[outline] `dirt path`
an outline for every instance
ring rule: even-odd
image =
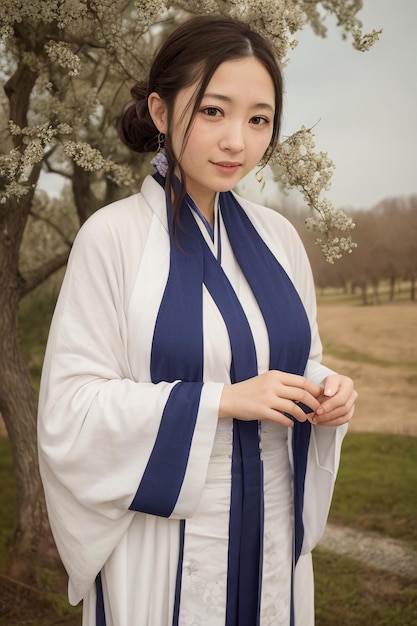
[[[330,367],[353,378],[359,392],[355,415],[349,427],[352,432],[358,431],[378,432],[417,436],[417,303],[403,303],[369,307],[337,305],[320,305],[318,315],[320,331],[324,347],[324,362]]]
[[[417,579],[417,552],[410,549],[406,543],[392,539],[377,533],[364,532],[344,527],[327,524],[325,532],[318,545],[337,554],[351,557],[373,567],[393,573],[400,576],[405,576]]]

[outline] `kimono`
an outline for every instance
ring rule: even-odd
[[[214,229],[210,234],[194,206],[185,206],[186,221],[173,237],[162,181],[148,175],[137,194],[99,210],[82,227],[75,240],[51,326],[42,374],[38,421],[39,459],[51,528],[69,579],[69,602],[74,605],[83,600],[83,626],[221,626],[309,626],[314,623],[313,580],[311,552],[325,529],[346,426],[331,428],[296,423],[294,430],[275,423],[217,419],[223,385],[267,371],[277,362],[282,370],[299,353],[297,369],[287,368],[319,384],[332,372],[321,364],[321,345],[317,327],[314,284],[305,251],[294,228],[279,214],[230,193],[217,196]],[[262,248],[266,263],[256,257],[258,247]],[[272,334],[280,335],[274,348]],[[258,298],[258,286],[265,291]]]

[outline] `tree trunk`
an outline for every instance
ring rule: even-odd
[[[380,304],[379,291],[379,284],[378,280],[374,279],[372,282],[375,303],[378,305]]]
[[[36,395],[33,389],[27,364],[21,352],[18,339],[17,319],[19,302],[24,289],[24,281],[18,270],[19,249],[28,211],[32,198],[29,194],[16,203],[11,202],[0,216],[0,410],[8,432],[13,457],[18,499],[18,520],[12,553],[13,573],[20,576],[30,575],[34,565],[48,565],[57,558],[47,519],[45,502],[38,469],[36,426]]]
[[[394,300],[395,292],[395,284],[396,280],[395,279],[395,275],[391,274],[390,277],[390,282],[389,301],[393,302],[392,301]]]
[[[2,333],[0,339],[0,410],[6,426],[11,445],[17,489],[18,507],[18,520],[12,554],[12,569],[17,576],[30,576],[32,563],[48,565],[56,560],[56,554],[48,524],[44,497],[38,469],[36,426],[36,398],[31,383],[29,372],[17,341],[16,324],[17,311],[14,304],[4,302],[3,296],[0,303]]]
[[[12,554],[13,574],[21,576],[31,574],[34,565],[47,565],[58,560],[47,518],[45,501],[38,468],[36,426],[36,395],[32,387],[29,370],[19,345],[17,324],[18,306],[26,287],[22,276],[19,271],[19,260],[20,248],[41,167],[39,163],[32,167],[28,180],[28,193],[18,200],[10,200],[0,207],[0,410],[6,426],[11,445],[17,489],[18,507],[18,519]],[[21,128],[27,126],[27,114],[32,90],[38,75],[22,62],[4,86],[10,104],[9,117]],[[15,148],[21,148],[22,136],[13,136]]]
[[[97,201],[92,192],[91,183],[91,173],[83,169],[74,162],[73,166],[72,187],[74,199],[80,225],[82,225],[94,211],[98,208]]]

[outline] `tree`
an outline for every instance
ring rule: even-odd
[[[380,304],[379,288],[381,281],[389,281],[388,300],[394,300],[397,285],[404,280],[410,282],[410,299],[415,300],[415,285],[417,273],[417,243],[415,235],[417,224],[417,196],[397,198],[387,198],[369,210],[350,211],[349,215],[355,224],[355,238],[358,246],[351,257],[344,257],[336,264],[327,264],[311,239],[304,234],[303,239],[311,261],[317,286],[323,289],[327,287],[337,287],[347,289],[349,283],[352,290],[361,290],[362,301],[365,305],[370,303],[369,288],[373,290],[372,303]],[[295,224],[300,223],[300,211],[287,212],[287,217]]]
[[[326,12],[335,15],[344,36],[351,36],[356,49],[366,50],[376,40],[378,33],[363,35],[357,15],[362,6],[361,0],[353,0],[348,3],[337,0],[284,0],[229,2],[218,0],[187,1],[147,0],[46,0],[42,2],[3,0],[0,9],[1,62],[0,76],[4,89],[1,102],[5,122],[2,132],[2,153],[0,157],[0,306],[1,323],[0,346],[0,411],[5,421],[13,452],[19,498],[19,529],[15,552],[22,556],[32,553],[42,560],[49,539],[43,498],[37,469],[35,424],[36,400],[25,361],[20,351],[17,332],[17,313],[20,300],[65,264],[72,241],[54,217],[35,213],[41,173],[54,172],[69,181],[72,189],[74,210],[81,224],[96,208],[132,191],[143,173],[141,160],[128,153],[117,139],[113,121],[127,97],[129,82],[144,76],[154,50],[163,32],[191,13],[221,13],[241,18],[269,37],[279,59],[283,62],[294,45],[294,33],[309,22],[321,37],[326,33]],[[301,129],[294,141],[288,141],[276,161],[286,184],[302,187],[310,204],[323,214],[328,227],[340,226],[341,222],[334,221],[328,204],[322,204],[318,194],[328,181],[329,164],[323,155],[314,155],[311,130]],[[43,224],[44,256],[29,267],[23,265],[21,255],[24,231],[36,221]],[[48,243],[51,231],[61,236],[61,244],[52,248]],[[320,221],[315,220],[312,226],[320,230]]]

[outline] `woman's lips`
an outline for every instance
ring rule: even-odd
[[[212,162],[212,163],[217,170],[222,173],[231,175],[235,173],[241,166],[241,164],[240,163],[232,162]]]

